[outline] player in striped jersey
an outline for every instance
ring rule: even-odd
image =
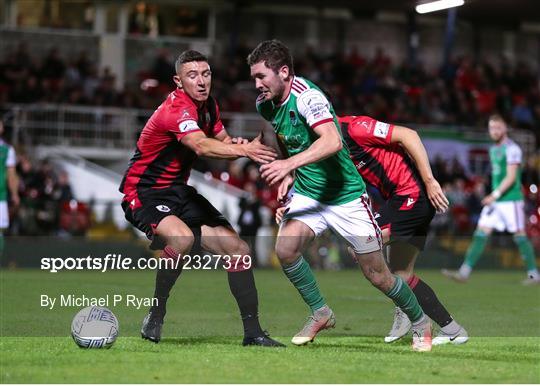
[[[186,255],[197,253],[202,248],[216,255],[227,256],[249,255],[249,247],[239,236],[222,214],[191,186],[187,183],[194,161],[200,156],[222,159],[235,159],[239,157],[247,157],[256,162],[265,163],[275,159],[276,153],[272,148],[262,145],[258,138],[248,143],[240,138],[234,139],[229,137],[221,120],[217,103],[210,95],[211,81],[211,71],[207,58],[197,51],[187,50],[180,54],[176,62],[176,74],[173,79],[177,87],[156,110],[145,125],[138,141],[135,153],[131,160],[119,190],[124,194],[122,205],[127,220],[150,237],[154,249],[163,249],[161,258],[167,261],[179,261]],[[226,269],[231,292],[237,302],[244,329],[243,345],[276,346],[284,346],[269,337],[259,324],[258,309],[258,297],[251,265],[236,262]],[[175,267],[161,267],[157,270],[154,297],[159,304],[151,307],[143,322],[141,337],[158,343],[160,339],[169,295],[182,270],[182,263]]]
[[[442,270],[444,275],[458,282],[466,282],[484,250],[488,239],[494,229],[500,231],[507,231],[512,234],[524,261],[527,272],[527,277],[522,283],[526,285],[540,284],[540,276],[536,264],[536,259],[534,249],[525,231],[525,217],[521,178],[522,151],[518,145],[508,137],[508,127],[502,116],[494,115],[488,120],[489,134],[495,145],[491,147],[489,153],[492,170],[492,192],[481,201],[484,206],[479,219],[477,228],[473,236],[473,240],[467,252],[463,263],[458,271]]]
[[[385,200],[375,217],[381,229],[386,249],[387,261],[392,272],[400,276],[412,289],[424,312],[440,326],[440,332],[433,340],[434,345],[451,343],[460,344],[468,341],[467,331],[455,321],[438,299],[432,288],[414,273],[415,262],[420,252],[424,247],[429,226],[436,209],[442,212],[447,210],[448,202],[439,184],[433,177],[426,151],[419,137],[415,131],[405,127],[384,123],[367,116],[348,116],[339,118],[342,134],[350,151],[350,156],[358,172],[366,182],[377,188]],[[409,332],[412,323],[397,306],[393,325],[384,342],[390,343],[396,341]],[[280,208],[276,214],[276,221],[280,222],[284,209]],[[279,192],[280,197],[285,193]]]
[[[351,158],[360,174],[366,181],[379,190],[385,200],[376,217],[378,224],[382,229],[387,255],[387,260],[393,273],[400,275],[410,286],[426,314],[440,326],[440,332],[433,340],[434,345],[450,343],[459,344],[469,341],[467,331],[455,321],[437,297],[432,288],[414,273],[414,265],[419,254],[424,248],[429,226],[436,210],[443,212],[448,209],[448,202],[439,184],[433,176],[426,151],[417,132],[406,127],[381,122],[367,116],[348,116],[339,118],[343,135],[350,150]],[[391,330],[385,339],[387,343],[397,340],[409,331],[410,322],[400,309],[396,308],[394,322]]]

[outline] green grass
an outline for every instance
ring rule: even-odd
[[[469,285],[459,285],[448,281],[435,271],[420,272],[421,276],[434,288],[449,310],[469,331],[473,337],[467,345],[435,347],[431,353],[413,353],[410,348],[410,338],[388,345],[381,340],[391,324],[393,311],[392,303],[370,286],[358,271],[316,272],[322,290],[337,316],[337,329],[322,333],[315,343],[304,347],[289,346],[285,349],[241,348],[241,326],[234,301],[229,292],[225,272],[184,272],[172,295],[164,329],[164,340],[158,345],[141,340],[137,333],[147,309],[112,307],[120,322],[120,338],[110,350],[84,350],[77,348],[69,336],[70,321],[79,308],[42,309],[39,305],[39,295],[84,294],[91,296],[119,293],[150,296],[153,286],[153,273],[149,271],[96,273],[82,272],[62,272],[54,274],[32,270],[1,271],[0,312],[0,379],[2,383],[540,383],[540,288],[521,287],[522,272],[475,272]],[[262,324],[274,336],[287,343],[302,325],[308,311],[280,271],[256,271],[259,293]]]

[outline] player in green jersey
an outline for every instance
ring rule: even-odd
[[[10,198],[14,206],[18,206],[20,201],[18,193],[18,179],[15,168],[16,166],[16,157],[14,149],[1,138],[4,132],[3,122],[0,119],[0,256],[2,255],[4,247],[4,239],[3,235],[5,231],[9,226],[9,214],[7,202],[8,196],[8,189],[10,194]]]
[[[536,266],[534,249],[525,232],[525,218],[523,196],[521,189],[521,174],[522,152],[519,146],[508,137],[508,127],[502,116],[494,115],[489,118],[489,135],[496,145],[491,147],[489,153],[492,170],[492,192],[481,201],[484,206],[471,244],[467,252],[463,263],[458,271],[442,270],[444,275],[459,282],[466,282],[484,250],[489,236],[493,230],[506,231],[513,234],[513,238],[519,249],[527,270],[527,277],[522,284],[540,284],[540,276]]]
[[[420,307],[413,293],[400,277],[391,274],[385,263],[381,250],[382,243],[380,230],[375,222],[365,190],[365,185],[350,158],[339,129],[338,121],[332,106],[320,89],[311,82],[294,74],[293,60],[288,48],[277,40],[261,42],[247,58],[257,89],[262,93],[257,100],[257,109],[264,118],[271,122],[279,142],[286,152],[287,158],[274,161],[261,167],[261,176],[271,185],[279,184],[280,199],[284,196],[294,181],[293,193],[277,237],[276,252],[287,277],[297,289],[312,313],[304,327],[292,340],[292,344],[301,345],[312,341],[320,330],[335,327],[335,317],[320,291],[314,276],[302,253],[313,239],[329,228],[349,244],[349,249],[368,280],[405,312],[413,323],[413,349],[417,351],[431,351],[431,323]]]

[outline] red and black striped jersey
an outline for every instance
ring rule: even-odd
[[[349,148],[351,158],[360,174],[364,180],[378,189],[386,200],[392,195],[409,196],[416,199],[425,188],[418,171],[412,160],[400,145],[391,141],[394,125],[381,122],[367,116],[347,116],[338,118],[346,144]]]
[[[203,106],[198,107],[191,98],[180,89],[176,90],[168,95],[167,99],[159,106],[146,123],[137,142],[136,151],[130,162],[119,189],[124,195],[124,201],[129,201],[132,210],[137,208],[140,204],[138,198],[141,191],[147,189],[164,189],[173,185],[186,184],[193,164],[197,157],[196,153],[181,143],[182,138],[188,134],[199,131],[203,132],[209,137],[214,137],[224,129],[216,102],[211,96]]]

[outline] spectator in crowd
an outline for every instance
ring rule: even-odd
[[[405,62],[395,65],[382,47],[370,58],[355,47],[346,54],[323,56],[310,46],[298,61],[299,72],[315,80],[329,92],[339,113],[344,114],[352,111],[370,114],[377,119],[406,122],[467,125],[480,127],[488,115],[497,112],[512,120],[513,126],[532,129],[540,124],[540,90],[533,70],[523,63],[512,64],[502,57],[498,63],[483,61],[475,62],[466,56],[454,58],[450,66],[440,71],[425,68],[421,63],[415,64]],[[15,50],[7,52],[0,65],[0,93],[7,93],[8,101],[20,103],[49,102],[124,106],[127,100],[116,95],[112,98],[103,89],[109,89],[115,74],[107,73],[99,78],[99,70],[83,50],[73,62],[67,62],[57,48],[52,48],[45,58],[37,58],[31,55],[25,43],[21,43]],[[254,99],[242,95],[237,86],[248,79],[242,57],[234,54],[226,58],[214,57],[214,89],[226,111],[252,111],[252,105],[244,101]],[[161,84],[167,84],[172,72],[172,64],[167,52],[160,50],[152,66],[145,71]],[[130,32],[148,34],[149,5],[140,0],[130,20]],[[137,92],[140,107],[151,107],[171,90],[167,87],[158,88],[158,93],[151,87]],[[196,33],[188,31],[198,17],[191,10],[182,8],[179,17],[186,17],[195,21],[183,24],[184,34]],[[84,99],[71,92],[79,79],[82,84]],[[246,51],[242,46],[237,51]]]

